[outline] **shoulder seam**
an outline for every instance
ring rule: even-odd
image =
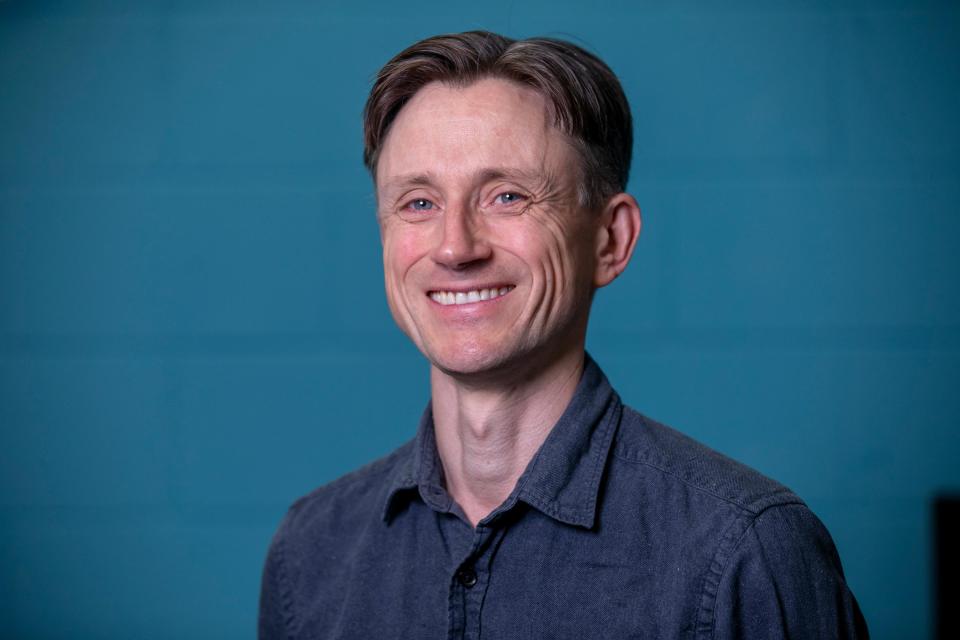
[[[624,462],[643,465],[661,472],[702,493],[739,508],[755,515],[767,508],[779,504],[805,504],[792,490],[770,479],[765,479],[775,486],[755,497],[750,501],[739,500],[734,497],[719,494],[700,484],[695,483],[676,472],[650,461],[647,456],[631,456],[627,453],[638,453],[638,451],[630,447],[620,439],[618,434],[613,443],[611,450],[611,455]],[[623,416],[631,411],[645,427],[651,421],[643,414],[625,406]],[[704,445],[693,441],[710,453],[739,465],[743,465]],[[766,478],[754,469],[748,469],[759,476]],[[675,432],[679,437],[690,438],[681,433]],[[668,427],[661,425],[664,428],[674,432]]]
[[[611,455],[625,462],[647,466],[676,479],[684,484],[705,494],[727,503],[755,516],[771,506],[798,504],[804,504],[802,500],[785,487],[767,494],[763,497],[768,500],[782,496],[782,500],[763,504],[758,508],[719,494],[707,488],[692,482],[673,471],[668,470],[648,461],[625,457],[614,450]]]
[[[713,638],[716,630],[716,600],[720,585],[725,575],[730,559],[739,547],[745,537],[755,525],[760,516],[767,511],[776,508],[800,506],[806,509],[806,504],[799,500],[794,502],[776,503],[767,505],[755,512],[751,512],[749,517],[741,517],[733,522],[728,528],[704,578],[701,599],[701,605],[697,618],[697,623],[695,630],[697,637],[708,638]],[[742,528],[737,535],[731,529],[740,520],[744,521]],[[709,625],[705,624],[709,617]],[[723,544],[733,541],[728,545]]]
[[[716,602],[719,586],[727,568],[728,561],[756,520],[758,514],[749,511],[749,515],[743,513],[728,526],[722,537],[716,553],[703,578],[700,606],[698,610],[695,622],[695,636],[699,638],[713,638],[716,630]]]

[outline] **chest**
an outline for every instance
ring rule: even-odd
[[[591,530],[561,524],[533,510],[522,512],[495,527],[473,529],[455,517],[427,511],[403,513],[388,529],[366,531],[350,547],[325,556],[319,548],[316,559],[302,566],[298,579],[301,638],[497,638],[661,638],[688,635],[695,619],[703,573],[708,563],[702,543],[693,539],[666,541],[654,528],[638,523],[615,523]]]

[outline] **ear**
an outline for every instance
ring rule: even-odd
[[[608,200],[601,215],[601,220],[596,237],[596,267],[594,277],[594,286],[598,288],[607,285],[625,270],[633,253],[642,225],[640,208],[634,197],[626,193],[620,193]]]

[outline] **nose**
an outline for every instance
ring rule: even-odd
[[[485,237],[480,216],[466,207],[450,207],[444,212],[437,232],[439,236],[431,253],[432,259],[438,264],[454,270],[462,270],[475,263],[482,262],[491,256],[491,248]]]

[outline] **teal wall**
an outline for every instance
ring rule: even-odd
[[[261,561],[273,529],[289,501],[407,440],[427,398],[426,365],[393,325],[384,302],[371,188],[360,162],[360,111],[373,75],[392,53],[427,34],[483,27],[520,37],[543,34],[571,38],[598,52],[622,78],[637,120],[632,190],[643,206],[646,228],[626,276],[598,296],[588,347],[630,404],[787,483],[805,498],[833,532],[849,577],[876,638],[928,637],[932,626],[930,501],[936,491],[960,489],[960,17],[956,4],[897,2],[440,2],[250,2],[246,1],[52,2],[0,1],[0,585],[0,634],[20,638],[252,638]]]

